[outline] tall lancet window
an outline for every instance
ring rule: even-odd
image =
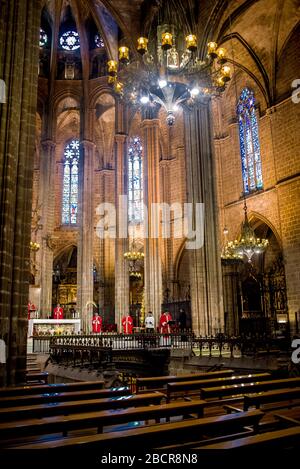
[[[62,223],[65,225],[74,225],[77,223],[78,209],[78,181],[79,159],[80,154],[79,149],[79,140],[74,139],[66,145],[64,153],[64,166],[63,185],[62,208]]]
[[[244,88],[240,96],[237,107],[237,112],[239,123],[240,146],[242,165],[242,172],[244,191],[245,194],[249,193],[258,189],[262,189],[263,185],[259,138],[258,125],[255,108],[255,100],[253,91],[247,88]]]
[[[134,222],[139,223],[143,221],[143,163],[142,158],[143,152],[143,148],[140,137],[135,137],[130,139],[129,143],[128,152],[128,202],[129,222]]]

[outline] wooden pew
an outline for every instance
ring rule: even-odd
[[[118,389],[98,389],[63,392],[54,392],[25,396],[14,396],[4,397],[0,399],[0,408],[34,405],[51,403],[85,400],[97,399],[129,395],[131,392],[129,387],[121,387]]]
[[[214,379],[202,380],[186,381],[170,383],[167,384],[167,403],[173,398],[175,393],[177,395],[186,395],[192,392],[199,391],[203,388],[210,387],[218,387],[226,385],[230,385],[243,383],[264,381],[262,380],[267,379],[271,379],[272,377],[270,373],[262,373],[258,374],[253,374]]]
[[[147,407],[130,408],[117,412],[111,412],[111,410],[89,413],[76,414],[68,416],[58,416],[39,419],[34,418],[29,420],[24,420],[12,422],[0,423],[0,446],[4,445],[3,441],[8,439],[34,435],[57,433],[61,433],[65,436],[71,431],[81,429],[97,428],[99,433],[103,431],[103,427],[119,424],[127,423],[138,420],[145,421],[152,419],[159,421],[163,418],[168,418],[177,416],[195,414],[199,417],[203,416],[203,412],[206,402],[199,400],[194,401],[168,404],[147,406]]]
[[[168,383],[175,382],[201,380],[219,378],[232,376],[233,370],[228,369],[219,371],[193,374],[186,374],[177,376],[173,375],[169,376],[162,376],[147,378],[136,378],[136,393],[141,392],[141,388],[151,389],[151,390],[166,387]]]
[[[84,390],[101,389],[104,387],[104,381],[86,381],[81,382],[63,383],[31,386],[8,387],[0,388],[0,399],[4,397],[35,394],[39,393],[56,392],[68,392]]]
[[[56,449],[68,451],[73,449],[88,450],[106,451],[114,449],[119,452],[121,448],[125,451],[131,449],[138,451],[138,448],[144,449],[157,448],[178,442],[182,443],[189,441],[198,442],[203,435],[212,434],[233,433],[241,430],[246,426],[252,426],[256,427],[264,414],[258,410],[254,411],[199,419],[194,419],[172,423],[162,424],[122,431],[112,432],[102,434],[68,438],[11,447],[9,449],[36,449],[43,450]]]
[[[285,409],[278,413],[274,413],[273,416],[278,420],[283,422],[292,424],[293,426],[298,425],[300,425],[300,407],[296,407],[289,410]]]
[[[248,410],[250,407],[254,406],[258,409],[262,404],[277,403],[282,403],[285,401],[289,401],[297,399],[300,399],[300,387],[296,388],[290,388],[282,389],[271,391],[267,391],[263,393],[256,394],[252,394],[244,395],[244,411]],[[288,407],[288,404],[283,406]]]
[[[201,446],[201,450],[223,450],[227,449],[232,450],[238,450],[255,448],[270,448],[279,449],[299,445],[300,441],[300,427],[298,426],[264,433],[245,437],[223,442]],[[195,450],[200,448],[194,447]]]
[[[272,389],[290,388],[300,386],[300,377],[296,378],[293,378],[277,380],[272,380],[260,382],[255,382],[242,384],[205,388],[201,388],[200,394],[202,399],[216,398],[216,397],[220,398],[228,396],[239,395],[243,395],[247,393],[254,392],[259,392]]]
[[[110,409],[116,409],[149,405],[152,404],[160,404],[165,395],[158,392],[154,392],[140,395],[128,395],[101,399],[83,400],[67,402],[52,403],[29,406],[2,408],[0,410],[0,422],[26,419],[30,418],[34,415],[36,418],[40,418],[58,415],[69,415],[74,413],[93,412]]]

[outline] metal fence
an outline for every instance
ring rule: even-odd
[[[93,347],[108,348],[114,350],[132,350],[136,349],[141,350],[152,349],[156,349],[164,347],[169,347],[175,349],[191,349],[193,341],[193,336],[188,334],[156,334],[158,333],[148,334],[143,333],[135,334],[107,334],[103,334],[70,336],[53,336],[50,341],[50,350],[58,346],[73,347]]]
[[[216,337],[195,337],[192,333],[160,334],[156,333],[150,334],[141,333],[127,334],[101,333],[103,334],[83,335],[49,336],[33,336],[33,352],[48,353],[51,351],[52,355],[55,350],[93,350],[101,353],[106,350],[147,350],[164,348],[185,350],[196,356],[219,357],[223,357],[238,358],[246,355],[255,356],[266,354],[274,354],[289,350],[289,342],[263,337],[250,338],[244,337],[227,337],[220,335]]]

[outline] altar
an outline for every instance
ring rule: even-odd
[[[29,320],[28,331],[28,338],[35,336],[39,336],[48,335],[46,336],[55,335],[63,335],[78,334],[81,329],[81,319],[36,319],[34,318]]]

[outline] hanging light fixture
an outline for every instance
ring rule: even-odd
[[[142,274],[138,271],[130,271],[129,275],[131,279],[137,280],[141,280],[142,278]]]
[[[129,261],[134,262],[138,260],[140,260],[144,259],[144,253],[138,251],[132,250],[124,253],[124,258]]]
[[[141,272],[140,271],[141,263],[143,262],[144,258],[144,253],[138,250],[138,248],[136,245],[135,239],[135,235],[133,230],[132,238],[132,242],[128,251],[124,253],[124,259],[129,262],[128,263],[128,267],[129,273],[130,278],[138,280],[141,280],[142,276]],[[135,231],[135,226],[133,226],[133,228]]]
[[[227,239],[228,234],[228,230],[225,226],[223,231],[224,239],[224,243],[221,255],[221,259],[224,261],[231,263],[240,262],[243,260],[243,255],[239,253],[236,253],[230,246],[230,244]]]
[[[251,264],[254,253],[255,254],[263,254],[268,246],[268,240],[256,237],[255,233],[248,220],[246,200],[244,200],[244,207],[245,217],[242,225],[240,238],[233,241],[227,243],[226,249],[230,252],[237,256],[246,257]]]
[[[165,108],[167,115],[167,124],[171,126],[175,121],[174,109],[179,104],[186,103],[191,106],[197,101],[208,95],[218,95],[224,91],[226,84],[231,79],[231,69],[227,64],[226,50],[213,41],[208,42],[204,57],[199,44],[199,39],[195,33],[197,21],[193,17],[193,11],[188,11],[186,15],[182,15],[182,9],[179,14],[177,3],[173,0],[161,1],[159,10],[148,31],[148,37],[142,36],[137,39],[137,50],[139,54],[139,59],[130,62],[130,52],[122,38],[122,44],[119,48],[119,62],[111,59],[108,64],[109,83],[113,85],[115,93],[122,99],[135,106],[153,106],[158,105]]]

